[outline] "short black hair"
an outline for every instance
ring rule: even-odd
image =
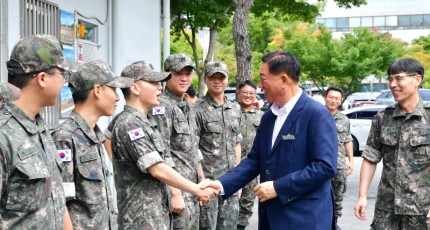
[[[13,74],[10,72],[8,72],[8,82],[13,85],[21,89],[28,85],[31,80],[37,75],[42,72],[51,73],[57,67],[54,67],[47,69],[33,72],[24,74],[16,74],[18,75]],[[11,61],[7,62],[8,68],[15,64]]]
[[[269,53],[262,57],[263,64],[264,63],[268,63],[269,67],[269,72],[274,74],[278,74],[282,72],[286,72],[291,77],[296,80],[298,81],[300,76],[300,63],[296,56],[292,53],[280,50],[281,51],[277,51]]]
[[[245,86],[247,85],[253,87],[256,91],[257,87],[256,85],[253,81],[249,80],[245,80],[245,81],[239,84],[238,89],[239,90]]]
[[[92,88],[82,91],[73,93],[72,95],[73,100],[75,104],[79,102],[84,102],[88,97],[90,92],[93,88],[92,86]],[[74,86],[70,83],[67,85],[72,89],[73,87]],[[72,92],[74,91],[73,90],[71,90]]]
[[[410,58],[403,58],[405,59],[401,59],[397,60],[390,65],[387,71],[388,76],[389,75],[401,73],[416,73],[420,75],[424,78],[424,69],[421,63],[417,60]]]
[[[130,90],[130,88],[123,88],[119,89],[121,90],[124,97],[124,99],[130,99],[131,95]]]
[[[342,99],[344,95],[344,91],[339,87],[335,86],[330,86],[330,88],[329,86],[325,92],[325,95],[324,96],[326,97],[330,91],[336,91],[341,93],[341,95]]]
[[[194,97],[198,94],[197,93],[194,87],[192,86],[194,85],[190,85],[190,86],[185,93],[187,93],[189,96]]]

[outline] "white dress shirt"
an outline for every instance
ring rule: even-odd
[[[287,118],[289,114],[292,110],[296,104],[300,97],[302,93],[302,89],[300,89],[281,109],[277,104],[274,103],[271,107],[271,111],[275,116],[276,114],[277,118],[275,122],[274,128],[272,136],[272,149],[279,132]]]

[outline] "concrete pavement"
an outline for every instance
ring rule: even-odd
[[[354,157],[354,169],[352,174],[348,177],[347,186],[347,191],[344,197],[343,208],[343,213],[342,217],[338,221],[340,227],[345,230],[359,230],[370,229],[370,225],[372,221],[373,217],[374,207],[376,199],[377,189],[381,175],[382,169],[381,163],[379,163],[370,187],[368,195],[368,205],[366,213],[367,219],[366,221],[360,221],[355,217],[353,209],[358,196],[359,186],[359,180],[362,158],[360,157]],[[250,225],[245,229],[252,230],[258,230],[258,201],[256,200],[254,211],[253,215],[250,220]]]

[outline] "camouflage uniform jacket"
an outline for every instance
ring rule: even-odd
[[[109,128],[112,132],[112,142],[114,173],[118,197],[118,207],[120,215],[118,217],[119,229],[168,229],[170,224],[167,186],[162,182],[148,173],[146,169],[158,163],[164,162],[165,149],[164,142],[160,134],[156,129],[157,125],[155,121],[150,120],[136,109],[126,105],[121,113],[114,118],[114,123],[111,123]]]
[[[346,153],[344,144],[352,141],[352,138],[350,130],[350,122],[348,118],[343,114],[338,111],[334,116],[335,123],[336,123],[338,142],[338,160],[337,169],[346,169],[346,158],[345,160]]]
[[[219,105],[212,96],[208,94],[203,97],[201,102],[195,105],[196,117],[196,133],[199,138],[199,148],[203,156],[202,165],[203,171],[206,178],[213,179],[217,178],[234,168],[236,161],[236,155],[234,147],[235,143],[242,141],[242,136],[240,133],[240,118],[241,114],[240,107],[236,102],[230,101],[225,97],[225,101],[223,105]]]
[[[61,160],[56,153],[55,146],[46,124],[42,118],[38,115],[35,120],[31,119],[22,111],[12,103],[6,103],[0,110],[0,171],[1,175],[0,182],[1,199],[0,206],[0,229],[55,229],[62,230],[64,226],[65,198],[62,183],[61,172],[63,165]]]
[[[68,210],[73,224],[74,229],[117,229],[116,216],[113,206],[112,193],[109,186],[108,181],[109,170],[107,168],[107,161],[105,153],[104,155],[103,143],[105,139],[103,134],[97,125],[95,127],[93,131],[79,113],[72,111],[70,118],[63,122],[52,134],[59,154],[63,159],[65,169],[62,173],[66,196]]]
[[[241,118],[240,122],[241,132],[243,139],[241,143],[241,152],[242,152],[241,156],[242,160],[245,159],[251,150],[256,133],[257,130],[260,124],[261,118],[264,113],[264,112],[254,107],[252,107],[249,111],[245,111],[242,107],[241,110]]]
[[[198,183],[197,168],[198,163],[202,158],[201,153],[199,152],[194,131],[195,129],[195,114],[193,110],[191,110],[189,102],[178,97],[166,87],[164,92],[161,97],[160,107],[164,107],[166,113],[162,114],[151,113],[158,125],[158,129],[161,133],[165,142],[166,148],[174,162],[176,171],[189,180]],[[153,110],[157,108],[158,107],[154,107]]]
[[[378,191],[375,208],[386,211],[399,215],[426,215],[430,206],[430,201],[429,197],[430,191],[430,105],[425,104],[420,100],[413,112],[407,114],[402,112],[398,104],[388,106],[385,110],[378,113],[373,122],[367,143],[367,147],[363,154],[363,158],[376,163],[383,160],[383,169]]]

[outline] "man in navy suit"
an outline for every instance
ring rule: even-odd
[[[210,187],[220,190],[223,197],[229,197],[246,184],[260,174],[260,183],[253,190],[259,200],[259,229],[283,230],[294,229],[333,229],[333,199],[330,180],[336,174],[337,162],[337,133],[335,123],[331,115],[324,106],[307,96],[299,86],[300,64],[296,57],[290,53],[282,51],[266,54],[262,59],[263,63],[260,70],[260,81],[259,86],[265,93],[267,100],[273,103],[271,109],[264,114],[259,127],[250,154],[239,165],[215,181],[202,181],[201,188]]]

